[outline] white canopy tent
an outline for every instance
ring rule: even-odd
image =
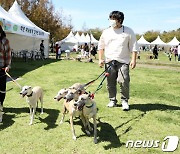
[[[60,45],[62,50],[68,50],[73,51],[71,50],[76,49],[77,51],[78,43],[79,43],[78,40],[74,35],[72,31],[68,34],[68,36],[67,37],[57,43]]]
[[[156,45],[165,46],[167,44],[165,43],[161,40],[159,36],[152,42],[151,43],[152,45]]]
[[[142,35],[138,41],[137,41],[139,45],[151,45],[149,44],[151,43],[146,40],[145,39],[143,35]]]
[[[87,43],[89,43],[87,41],[84,33],[82,33],[81,36],[81,42],[82,44]]]
[[[16,51],[25,49],[30,50],[35,50],[35,49],[39,50],[40,46],[41,40],[44,40],[45,52],[45,57],[47,58],[49,54],[49,33],[43,30],[30,21],[25,15],[18,4],[16,0],[10,9],[9,8],[9,13],[18,24],[16,32],[11,33],[7,33],[7,37],[10,41],[11,48],[15,50]],[[13,29],[14,31],[14,26]]]
[[[86,43],[90,43],[90,35],[87,33],[85,36],[86,39]]]
[[[78,41],[80,43],[81,42],[81,38],[78,32],[77,32],[75,36],[75,37]]]
[[[91,34],[93,33],[90,34],[91,42],[92,43],[96,46],[97,46],[99,41],[95,39],[93,35]]]
[[[180,43],[177,39],[175,35],[174,37],[171,41],[166,44],[170,46],[176,46],[180,44],[178,43]]]

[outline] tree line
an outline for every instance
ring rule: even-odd
[[[153,31],[148,31],[143,34],[144,38],[149,42],[150,42],[154,41],[157,37],[159,35],[163,42],[167,43],[171,41],[174,37],[175,35],[179,42],[180,40],[180,28],[176,29],[178,30],[173,30],[166,32],[168,31],[159,32],[161,31],[155,31],[151,30]],[[137,36],[137,40],[142,36],[138,34],[135,36]]]
[[[20,5],[22,10],[29,19],[35,24],[39,27],[46,31],[50,32],[50,40],[56,41],[61,40],[67,36],[71,30],[73,30],[72,20],[71,16],[67,16],[63,13],[63,9],[59,9],[59,11],[55,11],[55,9],[53,5],[51,0],[17,0],[18,4]],[[166,31],[162,32],[158,31],[148,31],[143,34],[145,39],[150,42],[154,41],[157,37],[159,35],[162,40],[167,43],[167,42],[171,41],[175,35],[180,42],[180,27],[179,29],[166,32]],[[95,37],[98,41],[100,37],[102,32],[102,29],[98,28],[93,28],[95,29],[88,29],[80,31],[80,35],[82,32],[87,33],[92,33],[94,37]],[[7,11],[8,11],[14,2],[14,0],[0,0],[0,5]],[[140,34],[136,34],[137,40],[142,36]]]

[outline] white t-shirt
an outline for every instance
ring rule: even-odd
[[[116,60],[122,63],[126,63],[129,64],[130,60],[130,54],[132,51],[136,52],[139,50],[138,47],[135,34],[134,34],[133,30],[125,26],[120,27],[122,28],[116,29],[115,29],[111,27],[107,29],[104,30],[100,38],[98,46],[98,50],[104,50],[105,58],[106,62],[108,62],[112,60]]]
[[[180,55],[180,45],[178,45],[178,55]]]

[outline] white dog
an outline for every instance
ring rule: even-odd
[[[30,87],[32,86],[24,86],[21,91],[20,94],[21,96],[22,94],[22,97],[26,96],[27,103],[29,104],[30,112],[30,121],[29,125],[32,125],[34,117],[34,115],[36,111],[38,100],[40,100],[41,104],[41,114],[43,114],[43,91],[41,87],[37,86],[33,88]]]
[[[4,112],[3,114],[3,107],[0,103],[0,124],[2,122],[3,116]]]

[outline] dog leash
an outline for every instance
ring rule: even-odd
[[[5,93],[13,89],[14,88],[11,88],[5,91],[1,91],[0,89],[0,93]]]
[[[103,72],[95,81],[101,77],[103,74],[104,76],[102,80],[95,91],[94,92],[90,94],[91,99],[95,99],[94,98],[95,93],[101,89],[103,85],[104,80],[109,76],[109,72],[108,72],[110,68],[111,70],[111,65],[109,65],[105,70],[104,72],[103,70]],[[106,73],[105,74],[105,72],[106,72]],[[86,87],[86,89],[87,89],[87,88]]]
[[[97,80],[101,77],[105,75],[106,77],[106,73],[104,72],[107,72],[110,68],[112,66],[109,65],[96,79],[92,80],[87,83],[83,85],[83,87],[87,87],[85,90]],[[104,78],[103,77],[103,79],[104,79]]]
[[[18,82],[13,79],[10,75],[11,74],[7,73],[6,69],[5,71],[6,75],[17,85],[21,90],[22,88],[23,87],[19,84],[18,83]]]
[[[91,92],[90,96],[93,100],[94,98],[95,93],[101,89],[103,85],[104,80],[105,80],[108,75],[109,74],[105,74],[102,80],[95,91],[92,93]]]

